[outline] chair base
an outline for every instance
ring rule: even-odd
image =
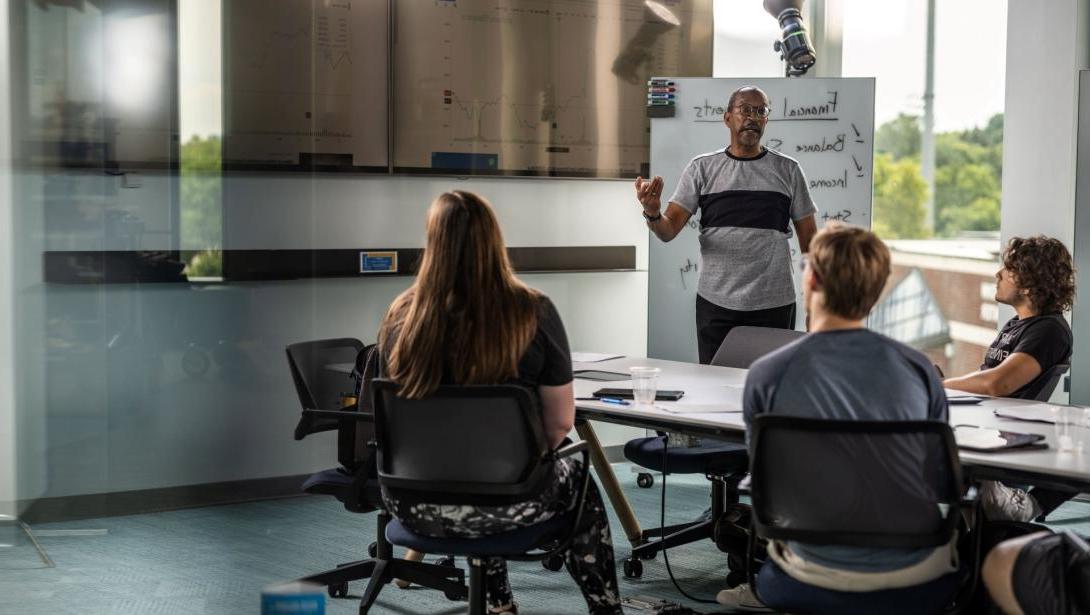
[[[711,509],[696,521],[659,528],[651,528],[643,531],[641,535],[642,543],[632,548],[629,559],[624,562],[624,577],[629,578],[639,578],[642,573],[642,565],[637,561],[654,559],[658,553],[666,549],[716,537],[716,526],[726,518],[731,506],[739,502],[736,487],[744,474],[726,476],[708,476],[712,483],[711,498],[712,502]],[[738,580],[744,578],[744,572],[738,571],[736,576],[741,575]],[[744,552],[741,556],[744,562]]]
[[[299,579],[303,581],[327,586],[329,595],[335,598],[348,597],[348,582],[368,578],[369,582],[361,598],[359,613],[365,615],[376,600],[383,587],[396,579],[443,592],[449,600],[465,600],[470,593],[465,583],[465,570],[453,566],[453,558],[449,559],[450,565],[434,564],[397,558],[393,557],[393,547],[386,537],[386,527],[390,520],[390,515],[384,511],[378,514],[377,542],[371,545],[375,557],[340,565],[335,568]]]
[[[450,600],[464,600],[470,592],[465,585],[465,570],[448,566],[409,561],[401,559],[381,559],[377,561],[361,600],[359,611],[360,615],[366,615],[384,586],[396,579],[401,579],[425,587],[441,591]]]
[[[372,558],[339,565],[336,568],[302,578],[298,581],[327,586],[330,597],[347,597],[347,586],[349,582],[371,577],[378,561]]]

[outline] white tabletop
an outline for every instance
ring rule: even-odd
[[[580,400],[575,405],[589,415],[607,416],[616,423],[650,421],[676,426],[677,431],[685,431],[687,427],[739,432],[744,430],[741,408],[741,394],[747,370],[652,359],[625,357],[606,361],[574,364],[574,370],[587,369],[626,373],[631,366],[660,367],[658,390],[679,389],[686,393],[678,402],[655,402],[653,406],[618,406],[600,402]],[[951,405],[950,410],[951,425],[963,424],[1045,435],[1049,449],[1010,450],[996,453],[960,451],[961,464],[973,468],[975,474],[985,477],[1002,478],[1017,474],[1026,477],[1053,478],[1066,484],[1078,484],[1085,489],[1090,489],[1090,453],[1061,452],[1054,449],[1053,425],[996,417],[994,410],[1033,405],[1039,402],[1001,398],[987,398],[978,405]],[[575,381],[575,397],[587,397],[600,388],[631,388],[631,381],[589,381],[577,377]]]

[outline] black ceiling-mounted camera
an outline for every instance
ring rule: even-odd
[[[764,0],[763,7],[771,15],[778,20],[781,30],[781,39],[774,42],[774,49],[781,54],[781,59],[785,61],[785,75],[789,77],[803,75],[816,63],[816,53],[812,45],[802,20],[801,10],[804,0]]]

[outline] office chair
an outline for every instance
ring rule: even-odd
[[[382,564],[392,558],[392,548],[385,536],[385,525],[390,515],[381,509],[382,503],[375,467],[376,460],[373,448],[373,414],[361,411],[360,404],[342,407],[342,398],[353,396],[355,387],[350,378],[340,370],[330,369],[335,364],[356,364],[365,346],[361,341],[351,338],[341,338],[291,344],[286,350],[289,365],[303,412],[295,431],[295,439],[300,440],[310,434],[337,429],[339,467],[315,473],[305,480],[302,489],[305,493],[332,495],[350,511],[360,513],[378,511],[377,539],[368,546],[369,558],[339,565],[333,569],[305,577],[299,580],[325,585],[330,597],[348,597],[348,582],[373,577]],[[464,598],[464,571],[453,567],[453,561],[446,561],[440,570],[447,575],[421,577],[412,573],[421,570],[431,571],[440,566],[406,561],[406,575],[397,578],[427,581],[420,584],[443,591],[451,600]]]
[[[974,531],[972,561],[961,561],[959,570],[913,587],[863,592],[827,590],[800,582],[785,573],[772,559],[766,560],[757,573],[754,558],[758,538],[821,545],[879,548],[927,548],[943,546],[956,538],[964,507],[970,511],[974,528],[979,528],[979,507],[975,500],[961,497],[964,491],[953,431],[947,424],[936,421],[844,421],[767,415],[756,416],[750,429],[752,522],[748,563],[749,585],[764,604],[779,612],[844,615],[881,613],[885,615],[944,613],[952,605],[964,609],[976,586],[981,532]],[[910,452],[901,458],[889,455],[891,449]],[[920,477],[920,482],[910,483],[898,477]]]
[[[396,383],[376,378],[374,402],[378,448],[378,477],[383,489],[397,499],[455,505],[512,505],[535,497],[553,477],[552,464],[564,457],[579,453],[583,460],[576,505],[569,512],[518,530],[477,538],[437,538],[416,534],[397,520],[388,523],[386,530],[390,543],[418,550],[466,557],[470,565],[469,614],[486,614],[484,563],[492,557],[525,562],[559,557],[566,550],[579,526],[589,478],[589,463],[586,442],[577,442],[551,452],[546,442],[537,400],[526,388],[509,385],[443,386],[424,400],[398,397]],[[401,574],[395,562],[381,574],[394,577]]]
[[[1070,365],[1062,362],[1043,372],[1034,380],[1029,384],[1019,397],[1023,399],[1032,399],[1036,401],[1047,402],[1051,397],[1062,376],[1068,371]]]
[[[730,330],[711,361],[710,365],[747,369],[759,358],[806,335],[805,332],[788,329],[744,326],[736,326]]]
[[[624,453],[626,459],[642,467],[665,473],[690,474],[705,474],[712,483],[710,514],[694,522],[644,530],[643,537],[644,543],[634,547],[629,558],[623,561],[623,573],[628,579],[642,576],[642,559],[653,559],[660,550],[718,536],[717,524],[738,500],[737,487],[748,471],[748,459],[745,445],[740,443],[706,440],[693,447],[669,447],[667,438],[660,432],[657,436],[634,439],[625,444]],[[805,335],[799,331],[758,327],[738,326],[730,330],[712,360],[712,365],[746,369],[758,358]],[[734,566],[727,578],[728,585],[735,585],[745,577],[740,566]],[[648,488],[653,482],[653,475],[641,472],[636,479],[639,486]]]

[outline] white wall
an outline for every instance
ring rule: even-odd
[[[444,190],[470,190],[485,196],[495,207],[508,246],[579,246],[636,245],[636,272],[523,275],[524,281],[548,293],[561,313],[573,350],[614,352],[631,356],[647,355],[647,300],[648,234],[629,181],[513,178],[338,176],[255,176],[229,178],[224,187],[224,242],[227,249],[294,248],[399,248],[423,246],[425,212],[433,199]],[[643,431],[600,423],[596,428],[604,445],[619,445]],[[369,310],[381,314],[390,297],[365,297]],[[374,331],[363,329],[363,339],[373,339]]]
[[[1016,0],[1008,3],[1007,59],[1002,194],[1001,233],[1004,242],[1012,236],[1041,233],[1059,238],[1071,248],[1074,239],[1075,163],[1077,115],[1077,71],[1088,67],[1087,20],[1089,16],[1086,0]]]
[[[1089,10],[1087,0],[1013,0],[1008,3],[1007,58],[1001,219],[1001,236],[1004,243],[1012,236],[1043,234],[1059,238],[1073,251],[1077,261],[1085,257],[1086,241],[1080,249],[1075,243],[1076,196],[1075,192],[1078,115],[1078,71],[1090,67],[1090,47],[1087,42]],[[1080,322],[1077,308],[1073,318],[1075,353],[1071,374],[1073,403],[1090,403],[1090,368],[1086,359],[1090,346],[1090,322]],[[1000,324],[1014,315],[1009,307],[1001,305]],[[1062,401],[1065,397],[1059,387],[1053,400]],[[1090,288],[1083,287],[1081,296],[1090,298]]]
[[[329,467],[335,458],[333,438],[321,435],[299,443],[290,438],[299,411],[282,350],[287,344],[308,339],[351,336],[370,342],[391,299],[411,282],[411,278],[329,279],[191,286],[186,284],[43,285],[40,258],[43,250],[167,249],[171,178],[148,173],[137,188],[120,188],[120,178],[87,172],[56,173],[20,172],[13,182],[22,207],[16,219],[18,266],[14,294],[21,315],[16,347],[23,366],[18,375],[19,500],[302,474]],[[636,245],[638,271],[524,275],[525,282],[550,294],[564,319],[573,349],[607,351],[642,357],[646,352],[647,234],[628,181],[430,178],[257,174],[224,178],[225,247],[239,249],[422,247],[425,211],[436,194],[454,187],[478,191],[494,202],[509,246]],[[145,232],[135,237],[107,231],[106,213],[120,210],[143,223]],[[600,435],[606,444],[620,444],[639,431],[603,426]],[[185,369],[187,357],[210,362],[206,372],[194,375]]]
[[[15,516],[16,454],[14,366],[13,257],[13,229],[11,171],[11,139],[0,138],[0,517]],[[9,9],[7,0],[0,0],[0,135],[11,135],[10,107],[6,102],[10,100],[9,55]]]
[[[1078,404],[1090,404],[1090,334],[1090,299],[1090,252],[1090,71],[1081,71],[1079,77],[1079,120],[1074,235],[1077,288],[1082,290],[1083,301],[1077,300],[1070,316],[1074,330],[1074,354],[1071,373],[1071,401]]]

